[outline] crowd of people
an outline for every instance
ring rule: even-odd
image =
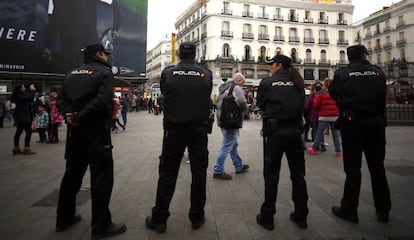
[[[264,200],[256,217],[256,223],[268,230],[273,230],[282,157],[285,153],[289,166],[294,206],[290,219],[301,229],[307,229],[308,203],[308,193],[305,175],[305,152],[314,155],[326,150],[325,133],[330,127],[332,135],[336,157],[342,157],[346,176],[342,201],[331,209],[333,215],[353,223],[358,223],[358,205],[361,180],[361,160],[364,152],[371,175],[376,214],[379,222],[388,222],[391,208],[390,194],[384,167],[385,149],[385,102],[386,90],[385,77],[380,68],[369,63],[366,58],[368,53],[365,47],[358,44],[347,49],[350,65],[336,71],[333,79],[327,78],[312,85],[309,96],[305,95],[304,80],[289,57],[279,54],[268,61],[271,76],[262,80],[258,88],[257,99],[245,95],[243,89],[245,78],[243,74],[237,72],[233,78],[220,86],[219,93],[212,96],[212,73],[195,61],[196,47],[192,42],[183,42],[179,48],[180,63],[162,70],[160,84],[161,93],[147,98],[124,94],[118,97],[113,93],[112,86],[113,77],[109,62],[110,53],[100,44],[89,45],[83,50],[84,64],[68,73],[64,82],[63,91],[58,104],[56,91],[47,96],[35,96],[36,89],[33,84],[26,89],[24,85],[17,86],[10,100],[15,104],[14,119],[16,126],[13,154],[35,154],[30,148],[31,128],[36,128],[39,133],[39,142],[55,143],[59,141],[57,129],[65,117],[68,129],[65,157],[67,161],[66,170],[62,179],[57,210],[56,232],[61,232],[81,221],[82,217],[76,211],[75,201],[88,165],[91,172],[92,218],[92,233],[94,240],[123,233],[127,229],[125,223],[113,223],[109,204],[114,180],[111,131],[117,131],[118,125],[125,131],[128,111],[138,111],[140,107],[147,106],[148,113],[163,114],[163,134],[162,151],[159,160],[159,174],[155,204],[145,222],[147,228],[160,233],[166,232],[170,205],[174,193],[182,158],[187,148],[192,178],[190,205],[188,216],[193,230],[200,229],[206,220],[205,215],[207,166],[209,161],[208,136],[215,120],[224,137],[216,156],[212,178],[220,180],[231,180],[232,176],[224,171],[225,157],[230,154],[236,175],[249,173],[249,165],[244,162],[238,152],[238,140],[246,115],[260,110],[262,120],[263,154]],[[24,150],[19,147],[20,134],[26,132]],[[313,141],[312,146],[306,147],[306,141]],[[4,117],[7,110],[4,106]]]

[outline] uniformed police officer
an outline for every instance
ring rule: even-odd
[[[295,207],[295,211],[291,213],[290,218],[299,228],[307,228],[307,218],[308,210],[307,203],[308,197],[305,178],[305,167],[304,150],[301,135],[303,125],[302,116],[304,105],[304,81],[297,70],[291,65],[291,59],[283,55],[276,55],[269,63],[272,76],[261,81],[258,91],[257,99],[257,103],[263,112],[264,161],[265,200],[256,219],[258,224],[269,230],[273,230],[274,226],[273,217],[276,212],[275,208],[282,155],[286,154],[290,170],[292,183],[292,196]]]
[[[361,163],[362,153],[364,153],[368,166],[371,177],[373,195],[378,220],[387,223],[391,206],[390,194],[384,167],[385,149],[386,142],[385,137],[385,131],[386,121],[385,117],[386,101],[386,79],[384,74],[380,68],[369,63],[366,58],[368,53],[364,45],[357,45],[348,47],[347,53],[350,64],[346,67],[338,70],[335,73],[333,81],[329,88],[329,93],[336,102],[340,112],[338,123],[341,130],[343,150],[343,160],[346,177],[343,196],[340,207],[333,207],[332,211],[335,216],[342,218],[354,223],[358,223],[358,217],[357,210],[360,190],[361,178]]]
[[[112,148],[110,131],[112,115],[113,77],[111,70],[111,66],[108,62],[109,54],[100,43],[87,46],[83,51],[84,57],[84,64],[68,73],[64,82],[62,99],[59,105],[60,112],[66,115],[70,133],[68,137],[66,170],[61,183],[57,212],[56,231],[60,232],[75,224],[81,220],[81,215],[75,214],[76,208],[76,196],[80,189],[83,177],[88,166],[90,166],[91,178],[92,220],[92,234],[94,239],[116,235],[126,231],[126,225],[112,223],[109,205],[113,184],[113,167]]]
[[[211,103],[212,79],[211,72],[199,66],[194,59],[195,57],[196,48],[194,44],[190,42],[183,42],[179,48],[179,54],[181,61],[175,66],[164,69],[162,73],[160,82],[161,92],[164,96],[164,117],[163,122],[164,128],[163,147],[159,165],[159,175],[156,199],[156,203],[152,210],[152,216],[148,216],[145,221],[148,228],[158,232],[165,232],[167,227],[166,222],[170,215],[169,210],[170,202],[173,196],[181,160],[183,156],[186,146],[188,149],[192,175],[191,194],[191,204],[189,212],[189,216],[193,229],[199,229],[205,220],[204,213],[204,209],[206,198],[206,172],[208,164],[207,134]]]

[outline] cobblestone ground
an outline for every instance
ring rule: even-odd
[[[365,162],[362,169],[363,173],[359,210],[360,224],[351,224],[331,216],[331,206],[339,204],[343,189],[344,176],[342,160],[335,157],[330,136],[325,137],[330,144],[327,152],[314,156],[306,155],[307,180],[310,199],[309,206],[308,229],[304,230],[298,229],[289,219],[289,214],[293,209],[291,198],[291,185],[286,161],[283,161],[279,189],[274,231],[268,231],[257,225],[255,219],[264,196],[264,183],[262,173],[262,148],[260,134],[261,120],[248,120],[240,133],[239,149],[243,160],[251,166],[249,173],[236,175],[229,158],[226,162],[226,171],[234,177],[231,181],[212,179],[212,168],[221,139],[221,132],[216,126],[209,138],[209,164],[207,186],[206,223],[198,230],[192,230],[187,216],[189,207],[191,176],[186,154],[182,163],[175,193],[171,206],[171,216],[168,221],[168,228],[166,234],[159,234],[145,229],[144,218],[149,214],[154,203],[158,172],[158,157],[161,151],[162,127],[162,116],[156,116],[143,111],[136,113],[129,113],[127,130],[113,134],[115,172],[115,183],[110,206],[114,222],[125,222],[128,228],[127,232],[112,239],[191,239],[222,240],[235,239],[239,240],[292,239],[397,239],[401,240],[414,239],[414,127],[387,127],[387,153],[386,166],[392,197],[392,207],[390,222],[385,224],[376,221],[369,174]],[[36,143],[38,136],[36,132],[32,137],[32,149],[38,153],[30,156],[12,156],[12,140],[15,129],[6,119],[4,128],[0,130],[0,239],[9,240],[20,240],[91,239],[91,202],[89,198],[90,179],[89,174],[85,176],[78,204],[78,212],[82,214],[83,220],[75,226],[62,233],[55,233],[54,229],[57,193],[65,165],[63,158],[66,132],[65,127],[61,127],[59,132],[61,140],[59,144],[46,144]]]

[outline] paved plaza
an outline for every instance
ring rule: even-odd
[[[111,238],[116,240],[143,239],[229,240],[324,239],[364,239],[375,240],[379,239],[404,240],[414,239],[414,127],[387,126],[387,145],[386,166],[392,201],[392,207],[389,224],[377,222],[373,202],[370,179],[365,161],[364,161],[359,211],[360,224],[351,224],[331,215],[331,206],[340,204],[345,176],[343,170],[342,159],[336,158],[330,136],[326,136],[327,142],[331,144],[324,153],[314,156],[306,154],[306,176],[309,195],[309,203],[308,230],[299,229],[288,217],[293,208],[291,197],[291,185],[287,163],[283,161],[280,180],[274,231],[268,231],[256,224],[255,218],[264,197],[264,182],[262,172],[262,161],[263,152],[260,134],[261,120],[246,121],[240,133],[239,150],[244,161],[250,165],[249,173],[235,174],[229,157],[226,162],[226,172],[234,177],[230,182],[212,178],[212,168],[216,154],[222,138],[220,129],[215,126],[209,138],[209,163],[207,185],[206,222],[199,230],[192,230],[188,216],[191,176],[186,153],[183,159],[175,193],[170,209],[171,213],[166,234],[161,234],[145,229],[144,218],[149,215],[154,204],[158,173],[158,157],[161,151],[162,133],[162,116],[158,116],[142,111],[128,114],[128,125],[126,131],[113,134],[115,177],[115,182],[110,206],[114,222],[125,222],[128,228],[127,233]],[[62,126],[59,131],[61,142],[57,144],[46,144],[36,143],[39,134],[34,133],[32,137],[32,149],[38,153],[30,156],[17,155],[12,157],[12,141],[15,129],[6,119],[4,128],[0,130],[0,240],[82,240],[91,239],[91,202],[89,197],[90,181],[89,173],[85,176],[78,203],[78,211],[84,219],[73,227],[61,233],[55,233],[56,198],[65,167],[64,152],[66,129]],[[24,133],[21,139],[23,143]]]

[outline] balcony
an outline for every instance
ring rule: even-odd
[[[400,21],[398,22],[397,22],[396,26],[397,30],[399,28],[401,28],[405,26],[405,21]]]
[[[297,36],[290,36],[289,38],[289,42],[298,43],[300,42],[300,38]]]
[[[254,57],[252,56],[247,56],[249,57],[243,56],[242,61],[244,63],[253,63],[254,61]]]
[[[305,58],[304,60],[304,64],[309,65],[315,65],[316,64],[316,60],[315,59]]]
[[[221,9],[221,14],[224,15],[232,15],[232,10],[230,9]]]
[[[301,64],[302,60],[300,58],[292,57],[291,56],[291,60],[293,64]]]
[[[382,51],[382,47],[379,45],[378,45],[374,47],[374,52],[377,53]]]
[[[401,39],[397,41],[396,45],[399,47],[405,46],[407,42],[406,39]]]
[[[276,15],[273,15],[273,20],[282,21],[284,21],[284,19],[283,15],[278,14],[274,14]]]
[[[305,36],[304,41],[304,43],[315,43],[315,39],[312,37],[308,37],[306,38]]]
[[[233,38],[233,32],[231,31],[221,31],[221,37],[232,38]]]
[[[269,35],[267,34],[258,34],[258,40],[269,40]]]
[[[242,33],[242,39],[246,39],[253,40],[254,38],[254,34],[252,33]]]
[[[318,24],[328,24],[328,18],[323,18],[325,19],[318,19]]]
[[[385,26],[383,30],[384,33],[389,32],[393,29],[389,26]]]
[[[340,59],[338,62],[338,65],[347,65],[348,63],[348,61],[344,59]]]
[[[200,42],[200,38],[199,37],[195,37],[193,40],[194,45],[195,44],[199,44]]]
[[[228,72],[221,72],[220,76],[221,74],[221,78],[232,78],[233,76],[233,74]]]
[[[371,53],[372,55],[373,51],[372,47],[367,47],[367,51],[370,55]]]
[[[261,73],[259,74],[258,75],[258,79],[262,79],[267,78],[271,75],[268,73]]]
[[[314,19],[312,18],[304,18],[303,21],[305,23],[314,23]]]
[[[258,18],[261,19],[269,19],[269,15],[265,13],[258,13]]]
[[[275,35],[273,39],[273,41],[278,42],[284,42],[285,41],[285,37],[281,35]]]
[[[388,42],[390,43],[387,43],[383,44],[383,46],[384,50],[388,50],[392,48],[392,43]]]
[[[367,32],[365,36],[366,40],[367,39],[372,37],[372,33],[371,32]]]
[[[348,25],[347,20],[342,19],[338,19],[340,20],[337,20],[337,25]]]
[[[201,32],[201,40],[208,38],[207,37],[207,32],[203,32],[202,34]]]
[[[298,13],[297,15],[291,14],[289,14],[288,17],[288,21],[293,22],[298,22],[299,21],[298,18]]]
[[[379,35],[381,33],[380,30],[375,30],[374,32],[374,36]]]
[[[325,59],[320,59],[319,61],[319,65],[322,66],[330,66],[331,64],[331,60]]]
[[[244,11],[243,13],[242,11],[242,16],[245,17],[253,18],[253,13],[252,12],[248,12]]]
[[[344,46],[348,46],[349,45],[349,41],[344,39],[338,39],[337,41],[337,45]]]
[[[318,40],[318,44],[322,44],[320,45],[325,44],[329,44],[329,39],[325,38],[319,38]]]

